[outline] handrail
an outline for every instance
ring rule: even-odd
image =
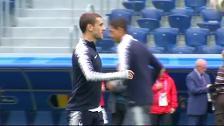
[[[2,40],[2,39],[4,31],[3,30],[3,0],[0,0],[0,45]]]
[[[71,29],[69,34],[71,35],[69,35],[70,39],[69,37],[70,43],[70,45],[69,43],[70,47],[70,50],[72,53],[74,48],[78,42],[79,34],[79,30],[77,25],[73,25],[75,26],[71,28],[73,29]]]

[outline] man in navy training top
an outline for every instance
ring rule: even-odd
[[[134,73],[129,70],[124,70],[119,72],[107,73],[101,73],[102,69],[102,66],[100,58],[96,50],[95,43],[97,40],[102,39],[103,35],[104,27],[103,21],[101,16],[95,13],[84,13],[80,18],[79,24],[81,30],[83,34],[78,43],[74,51],[72,56],[73,76],[73,81],[72,92],[68,102],[67,109],[69,112],[69,125],[103,125],[102,110],[99,104],[101,95],[101,80],[127,79],[132,79]]]
[[[159,75],[159,74],[162,68],[162,66],[159,62],[148,49],[147,47],[137,40],[132,37],[131,35],[127,34],[127,25],[126,20],[122,19],[123,18],[120,18],[110,21],[110,30],[111,36],[115,41],[119,43],[118,48],[118,53],[119,65],[118,69],[121,71],[130,69],[131,70],[136,74],[132,80],[126,80],[122,83],[127,86],[127,94],[128,106],[127,110],[123,124],[126,125],[150,125],[150,118],[148,112],[149,106],[152,102],[152,88],[153,80],[154,82]],[[154,74],[152,74],[153,72],[154,70]],[[151,68],[149,66],[150,64]]]

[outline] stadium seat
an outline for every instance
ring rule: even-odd
[[[96,43],[96,47],[98,51],[98,52],[103,53],[112,53],[116,52],[116,46],[114,41],[110,38],[105,38],[101,40]]]
[[[175,8],[175,0],[152,0],[152,4],[156,7],[155,8],[162,10],[164,11],[162,12],[169,12],[173,9]]]
[[[222,16],[221,12],[218,11],[214,9],[204,9],[201,11],[201,15],[203,19],[203,22],[198,23],[198,26],[202,28],[206,28],[210,30],[210,31],[214,31],[221,27],[221,24]]]
[[[203,19],[205,22],[212,21],[216,21],[221,22],[222,18],[222,13],[214,9],[204,9],[201,11],[201,15]]]
[[[144,43],[145,45],[147,42],[148,29],[144,28],[136,28],[132,27],[128,29],[128,33],[131,35],[140,42]]]
[[[199,14],[202,9],[206,8],[207,0],[185,0],[185,6],[190,8],[194,10],[194,14],[197,15]]]
[[[142,28],[147,28],[149,31],[150,32],[160,27],[160,23],[161,17],[162,12],[160,10],[154,9],[144,9],[143,11],[142,9],[141,16],[143,17],[137,20],[138,25]]]
[[[109,21],[114,20],[112,19],[117,19],[121,18],[125,19],[128,24],[130,25],[132,20],[132,18],[134,11],[133,10],[125,9],[113,9],[110,14],[105,14],[109,17]]]
[[[189,30],[188,28],[185,34],[186,45],[195,47],[202,46],[207,44],[207,37],[209,33],[209,30],[208,29],[200,28],[190,28]]]
[[[153,33],[154,39],[156,46],[160,47],[164,47],[166,51],[171,48],[175,46],[177,41],[177,39],[178,29],[174,28],[160,28],[156,29]]]
[[[220,46],[200,46],[200,48],[198,48],[197,53],[202,54],[220,54],[222,52],[223,48]]]
[[[122,3],[125,8],[128,9],[135,10],[133,11],[138,12],[145,8],[146,5],[144,4],[146,4],[145,1],[139,1],[135,0],[137,1],[123,1]]]
[[[193,54],[195,52],[195,48],[193,47],[186,46],[182,47],[178,47],[176,46],[172,48],[169,50],[169,53],[178,54]]]
[[[175,14],[186,15],[191,16],[189,17],[193,16],[193,9],[189,8],[176,8],[172,10],[171,13],[171,14]]]
[[[161,20],[162,12],[161,10],[155,9],[145,9],[141,11],[141,14],[142,18],[150,18],[158,20]]]
[[[215,41],[216,45],[224,46],[224,28],[220,28],[216,30],[215,35]]]
[[[171,14],[173,15],[169,15],[168,18],[169,23],[171,27],[176,28],[178,28],[180,33],[185,33],[185,32],[189,27],[190,29],[191,23],[191,17],[187,15],[177,14]]]

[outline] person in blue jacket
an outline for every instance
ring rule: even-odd
[[[207,67],[207,62],[203,59],[197,59],[194,70],[187,75],[186,80],[186,84],[188,91],[188,102],[187,106],[188,124],[191,125],[206,125],[207,120],[207,116],[208,98],[207,96],[209,84],[211,83],[209,75],[206,73]]]

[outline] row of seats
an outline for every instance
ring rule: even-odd
[[[178,29],[174,28],[158,28],[152,33],[151,33],[154,39],[155,45],[155,47],[150,47],[151,51],[154,53],[185,53],[189,54],[194,53],[205,53],[207,54],[212,53],[217,54],[221,52],[224,45],[224,28],[221,28],[215,31],[214,34],[210,34],[209,30],[204,28],[191,28],[187,29],[185,34],[184,34],[186,46],[182,46],[182,47],[177,46]],[[114,53],[116,50],[116,46],[114,42],[110,37],[108,32],[110,31],[106,30],[104,34],[104,39],[99,42],[98,41],[97,47],[99,48],[97,48],[99,52],[108,53]],[[145,44],[147,44],[148,38],[148,30],[144,28],[135,28],[132,27],[128,28],[128,33],[141,42]],[[208,37],[210,36],[214,36],[215,38],[215,46],[208,46]]]
[[[187,29],[191,27],[192,21],[193,11],[194,10],[181,8],[182,9],[176,9],[172,10],[168,16],[168,20],[170,27],[177,28],[178,28],[180,33],[184,33]],[[151,32],[157,28],[158,28],[162,25],[160,23],[163,15],[161,10],[150,8],[152,9],[143,9],[140,13],[140,15],[141,17],[137,19],[137,24],[138,22],[139,27],[149,29],[149,32]],[[223,17],[222,13],[214,9],[206,8],[202,10],[201,10],[200,14],[203,20],[202,22],[198,22],[198,26],[202,28],[206,28],[210,30],[212,32],[216,30],[221,27],[222,15]],[[131,25],[133,16],[133,12],[132,10],[124,9],[113,9],[110,14],[107,14],[109,21],[118,18],[124,18],[127,22],[127,23]]]
[[[177,0],[150,0],[155,8],[162,10],[164,12],[169,12],[174,9],[176,8],[176,4]],[[194,14],[198,14],[201,10],[202,9],[207,6],[208,0],[184,0],[185,8],[190,9],[192,9],[194,12]],[[128,1],[123,1],[122,3],[125,8],[133,10],[136,12],[138,12],[142,10],[146,7],[146,2],[150,2],[146,0],[126,0]]]

